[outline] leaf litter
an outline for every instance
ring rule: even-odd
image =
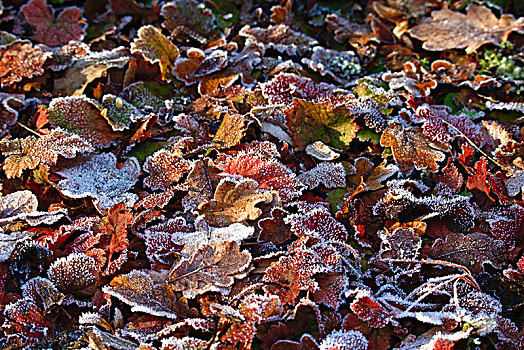
[[[148,3],[131,0],[111,0],[105,5],[74,1],[31,0],[0,5],[0,137],[0,344],[2,348],[47,349],[330,349],[523,349],[522,310],[524,303],[524,215],[523,56],[524,12],[518,1],[370,1],[366,3],[214,0],[181,0]]]

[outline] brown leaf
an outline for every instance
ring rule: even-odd
[[[244,178],[239,180],[231,178],[224,178],[218,185],[214,195],[214,199],[203,203],[198,208],[199,213],[204,215],[211,225],[222,227],[227,225],[245,220],[253,220],[259,217],[262,213],[261,209],[254,207],[259,203],[268,203],[272,201],[274,194],[268,191],[257,191],[258,183],[253,180]]]
[[[8,86],[25,78],[31,78],[36,75],[42,75],[44,72],[43,66],[46,60],[52,55],[51,52],[44,50],[39,47],[32,47],[31,42],[18,40],[7,45],[3,45],[0,48],[0,83],[2,87]]]
[[[169,281],[173,283],[173,289],[176,291],[182,291],[187,298],[193,298],[197,295],[202,294],[208,291],[217,291],[227,295],[235,279],[244,277],[251,261],[251,255],[246,251],[240,251],[239,245],[235,242],[223,242],[215,244],[217,246],[206,245],[198,249],[192,257],[183,260],[172,268],[169,274]]]
[[[447,236],[445,240],[437,239],[433,245],[427,253],[431,258],[453,262],[467,267],[474,275],[484,271],[483,263],[489,263],[496,267],[500,267],[503,263],[507,262],[509,248],[509,243],[499,240],[494,239],[483,233],[475,233],[466,235],[459,233],[452,233]]]
[[[468,7],[466,15],[456,12],[447,9],[433,12],[431,18],[409,30],[410,35],[418,39],[424,41],[423,48],[432,51],[441,51],[459,48],[474,50],[485,44],[493,44],[498,45],[502,42],[507,40],[509,34],[514,31],[524,34],[524,18],[515,19],[512,15],[503,14],[499,20],[487,7],[472,5]]]
[[[445,155],[440,151],[447,151],[450,149],[449,145],[441,142],[433,141],[424,135],[420,127],[406,127],[396,121],[389,125],[387,130],[383,134],[380,141],[381,145],[387,147],[391,147],[396,162],[403,173],[408,174],[412,171],[414,167],[436,171],[438,168],[436,161],[444,161]]]

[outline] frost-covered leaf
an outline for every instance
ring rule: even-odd
[[[392,148],[393,155],[399,167],[404,174],[408,174],[412,171],[414,167],[436,171],[438,167],[436,162],[439,162],[445,159],[445,155],[440,151],[449,151],[450,145],[432,140],[423,134],[422,129],[417,127],[406,127],[396,121],[389,125],[387,130],[383,133],[380,142],[382,146],[388,147]]]
[[[11,254],[15,249],[18,243],[24,241],[28,237],[29,237],[35,234],[32,232],[24,231],[20,231],[14,232],[10,234],[5,234],[1,228],[0,231],[0,262],[7,261],[9,259]]]
[[[340,51],[328,49],[321,46],[317,46],[312,49],[313,53],[310,59],[302,59],[303,63],[308,64],[311,69],[318,72],[324,76],[328,76],[340,83],[346,83],[361,72],[361,68],[358,57],[351,51]]]
[[[343,165],[340,163],[330,163],[324,162],[319,164],[313,168],[299,175],[296,180],[298,180],[306,185],[311,189],[318,187],[321,183],[327,188],[345,187],[346,183],[346,172]]]
[[[466,15],[448,9],[432,12],[431,19],[427,18],[424,22],[410,29],[409,32],[412,36],[420,40],[424,41],[423,48],[432,51],[441,51],[459,48],[474,50],[485,44],[491,44],[500,45],[500,43],[507,40],[509,34],[514,31],[524,34],[524,18],[515,19],[512,15],[503,14],[499,20],[487,7],[472,5],[468,7]]]
[[[379,304],[370,291],[361,289],[359,290],[350,306],[351,310],[363,321],[367,321],[371,327],[377,328],[381,328],[386,326],[391,320],[391,316],[387,309],[383,306]]]
[[[145,118],[145,115],[130,103],[114,95],[108,94],[103,96],[102,105],[103,109],[101,114],[107,119],[114,131],[120,131],[128,129],[131,124]]]
[[[99,268],[94,258],[82,253],[72,253],[65,257],[60,258],[56,260],[49,266],[48,273],[48,277],[54,284],[59,291],[66,293],[71,293],[77,295],[92,295],[96,289],[95,283],[97,282],[99,275]]]
[[[205,201],[211,200],[213,197],[215,189],[220,180],[218,174],[222,171],[213,163],[212,159],[206,158],[194,162],[185,182],[181,186],[183,190],[187,190],[188,194],[184,197],[182,202],[185,210],[195,209],[199,205]]]
[[[16,220],[24,220],[32,226],[36,226],[42,224],[51,224],[61,219],[67,212],[64,208],[49,212],[37,211],[38,203],[37,197],[30,190],[24,190],[11,193],[4,196],[0,197],[0,224],[10,223]]]
[[[59,15],[55,17],[53,8],[47,5],[46,0],[32,0],[20,8],[27,22],[35,28],[33,36],[36,41],[51,47],[66,44],[73,40],[82,40],[84,36],[86,25],[85,20],[82,16],[82,9],[75,7],[64,8]]]
[[[153,26],[149,25],[140,28],[137,34],[138,36],[131,45],[131,53],[139,53],[149,62],[153,64],[159,63],[162,76],[166,79],[170,76],[170,70],[172,67],[179,54],[178,48],[163,35],[160,30]]]
[[[136,194],[127,192],[134,186],[137,181],[140,174],[140,166],[138,162],[135,158],[129,158],[121,169],[116,168],[116,157],[111,153],[103,153],[84,158],[70,167],[60,170],[57,173],[65,178],[58,183],[58,187],[63,194],[71,198],[81,198],[92,197],[95,204],[99,210],[103,210],[112,206],[120,202],[124,202],[127,206],[132,206],[138,198]]]
[[[289,225],[285,223],[284,219],[289,213],[283,209],[278,207],[274,207],[271,211],[271,217],[266,218],[259,220],[258,225],[260,229],[259,240],[265,242],[271,242],[276,245],[280,244],[291,238],[292,234],[291,230]]]
[[[234,158],[230,158],[223,166],[224,173],[232,175],[240,175],[255,180],[258,184],[257,189],[263,189],[274,190],[278,191],[280,198],[286,202],[297,197],[301,194],[303,185],[295,178],[295,174],[288,169],[276,160],[266,160],[254,154],[239,154]]]
[[[42,75],[44,72],[43,66],[47,59],[52,56],[51,52],[39,47],[35,47],[28,41],[17,40],[9,44],[0,46],[0,83],[2,87],[6,87],[20,81],[25,78],[31,78],[36,75]]]
[[[171,33],[178,37],[188,36],[197,38],[200,41],[205,41],[207,38],[200,36],[206,36],[211,34],[217,28],[216,23],[216,19],[212,11],[196,0],[177,0],[166,3],[161,10],[161,14],[165,19],[162,25]]]
[[[414,260],[418,259],[422,245],[422,239],[416,235],[416,232],[411,228],[402,228],[398,227],[391,232],[386,231],[379,234],[382,241],[379,253],[379,257],[384,260],[393,259]],[[419,270],[419,267],[414,267],[408,264],[389,263],[391,270],[399,276],[405,273],[406,274],[411,275],[414,271]]]
[[[154,153],[154,154],[147,158],[143,169],[151,174],[144,179],[144,185],[154,190],[161,189],[168,189],[170,185],[179,181],[183,175],[189,171],[191,167],[191,162],[184,159],[181,155],[163,149]]]
[[[308,78],[299,76],[295,74],[280,74],[263,85],[262,90],[263,95],[268,99],[271,104],[283,104],[287,106],[292,103],[294,98],[317,102],[320,102],[327,99],[332,96],[336,87],[333,85],[322,83],[317,84],[312,80]]]
[[[263,211],[255,206],[260,203],[270,203],[273,199],[273,193],[263,190],[257,190],[258,183],[252,179],[244,178],[238,180],[231,178],[224,178],[218,185],[212,200],[204,202],[198,206],[199,213],[204,215],[211,225],[216,226],[224,226],[245,220],[254,220],[260,216]]]
[[[26,282],[22,287],[22,293],[23,297],[29,300],[33,300],[37,305],[41,306],[43,310],[47,310],[51,307],[56,305],[60,305],[64,299],[65,295],[58,291],[54,284],[49,280],[45,278],[39,277],[35,277]]]
[[[90,143],[75,135],[58,128],[49,133],[38,138],[31,136],[24,139],[4,140],[0,140],[0,149],[6,158],[3,165],[3,168],[8,178],[21,177],[23,170],[30,169],[34,169],[41,165],[48,167],[56,164],[59,156],[66,158],[74,158],[79,153],[86,153],[94,150]]]
[[[245,37],[249,40],[261,43],[267,47],[289,55],[298,55],[303,54],[308,47],[318,44],[317,40],[306,35],[300,32],[295,31],[284,24],[274,26],[270,26],[267,28],[253,28],[249,26],[245,26],[240,30],[239,34]]]
[[[292,232],[299,237],[311,237],[320,241],[338,241],[345,242],[347,238],[348,234],[343,224],[336,220],[327,209],[321,208],[315,208],[315,209],[308,211],[304,214],[293,214],[284,219],[286,223],[291,225]]]
[[[229,294],[230,287],[232,286],[235,278],[242,278],[246,275],[251,259],[250,253],[246,251],[240,251],[239,245],[235,242],[223,242],[216,245],[217,246],[206,245],[198,249],[190,258],[182,260],[171,269],[169,275],[169,280],[173,285],[174,291],[182,291],[187,298],[193,298],[197,295],[202,294],[208,291],[216,291],[226,295]]]
[[[355,122],[351,112],[346,106],[335,106],[330,102],[325,102],[317,103],[295,98],[293,101],[293,106],[285,111],[288,129],[292,132],[294,145],[302,149],[309,144],[316,141],[321,141],[334,147],[339,148],[347,147],[351,141],[355,138],[359,127]]]
[[[118,138],[120,134],[113,131],[111,127],[101,114],[100,107],[96,102],[84,96],[72,97],[56,98],[51,101],[47,110],[47,117],[51,125],[60,127],[68,131],[76,134],[88,141],[94,146],[106,146],[111,142]]]
[[[438,82],[431,77],[428,77],[425,70],[418,61],[411,61],[404,64],[402,72],[387,72],[382,75],[382,79],[387,82],[390,88],[395,90],[404,88],[415,97],[425,97],[430,95],[431,89],[437,88]]]
[[[4,134],[8,132],[10,127],[11,127],[17,122],[18,116],[18,110],[24,106],[25,99],[23,95],[16,94],[11,94],[0,92],[0,137],[4,136]]]
[[[246,122],[245,117],[239,114],[226,114],[216,134],[212,141],[212,146],[221,149],[229,148],[238,145],[243,137],[245,136],[246,128]]]
[[[335,349],[340,350],[364,350],[368,349],[368,341],[362,333],[357,330],[351,330],[349,331],[334,331],[321,341],[319,345],[319,350],[331,350]]]
[[[508,195],[511,197],[517,196],[521,191],[524,193],[524,171],[517,171],[506,182],[505,184],[508,191]]]
[[[146,271],[134,270],[127,274],[115,277],[109,284],[103,288],[103,291],[119,299],[132,307],[132,312],[144,312],[152,315],[174,319],[183,316],[184,311],[184,304],[182,300],[178,302],[174,289],[170,284],[163,282],[155,282],[152,278]],[[186,303],[185,309],[188,308]]]
[[[305,149],[306,153],[322,161],[330,161],[338,158],[340,155],[322,142],[320,141],[316,141],[309,145]]]
[[[438,260],[444,260],[459,264],[467,267],[474,275],[484,271],[484,264],[489,263],[495,267],[500,268],[507,260],[510,247],[509,243],[496,239],[494,239],[483,233],[474,233],[465,235],[460,233],[451,233],[443,240],[438,238],[427,253],[431,257]]]
[[[83,94],[86,87],[92,81],[105,75],[110,68],[123,68],[130,60],[127,50],[122,47],[118,47],[111,50],[96,51],[94,52],[89,51],[84,55],[79,55],[73,59],[71,64],[63,77],[54,80],[54,88],[53,92],[55,96],[79,96]]]

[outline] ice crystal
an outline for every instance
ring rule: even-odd
[[[127,192],[135,185],[140,174],[140,167],[138,161],[134,158],[129,158],[121,169],[116,168],[116,157],[111,153],[104,153],[87,157],[69,167],[56,172],[65,178],[58,183],[58,186],[64,195],[73,198],[81,198],[92,197],[98,209],[103,210],[112,206],[123,201],[126,205],[132,206],[138,198],[136,194]]]

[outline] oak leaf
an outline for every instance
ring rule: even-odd
[[[27,22],[35,28],[34,35],[34,39],[40,43],[44,44],[51,47],[66,44],[73,40],[79,41],[83,39],[85,32],[86,25],[85,20],[82,16],[82,10],[77,7],[70,7],[63,9],[61,13],[55,18],[53,8],[47,5],[46,0],[32,0],[20,8]]]
[[[149,25],[140,28],[138,31],[138,38],[135,39],[131,45],[131,53],[139,53],[149,62],[153,64],[159,63],[161,73],[164,79],[167,79],[170,75],[170,71],[174,62],[179,55],[178,48],[163,35],[160,30],[153,26]]]
[[[436,171],[438,167],[436,162],[444,161],[445,157],[443,151],[447,151],[450,149],[449,145],[441,142],[431,140],[430,138],[423,134],[422,129],[418,127],[406,127],[398,122],[394,122],[389,125],[387,130],[383,133],[379,144],[383,146],[392,148],[393,155],[400,169],[404,174],[408,174],[412,171],[414,167]]]
[[[502,42],[507,40],[509,34],[514,31],[524,34],[524,18],[515,19],[512,15],[503,14],[499,20],[487,7],[472,5],[468,7],[466,15],[446,9],[432,12],[432,19],[427,19],[422,23],[409,30],[410,35],[418,39],[424,41],[423,48],[432,51],[441,51],[462,48],[474,50],[485,44],[493,44],[498,45]]]
[[[169,280],[173,285],[174,291],[182,291],[185,297],[189,298],[193,298],[197,295],[202,294],[208,291],[216,291],[221,293],[227,295],[236,278],[242,278],[246,275],[251,259],[250,253],[246,251],[240,251],[239,245],[235,242],[223,242],[215,245],[205,245],[198,249],[190,258],[182,260],[171,269],[169,273]]]
[[[295,98],[292,107],[285,110],[287,125],[293,136],[293,141],[298,148],[303,149],[312,142],[321,141],[334,147],[339,148],[345,148],[355,138],[359,127],[354,120],[349,109],[344,106],[335,106],[330,102],[323,102],[317,103]]]
[[[238,180],[231,178],[224,178],[218,185],[212,200],[204,202],[198,206],[199,213],[204,215],[211,225],[220,227],[245,220],[252,220],[256,219],[262,214],[262,210],[254,206],[260,203],[268,203],[272,201],[274,194],[268,191],[261,190],[257,190],[258,183],[252,179],[244,178]]]

